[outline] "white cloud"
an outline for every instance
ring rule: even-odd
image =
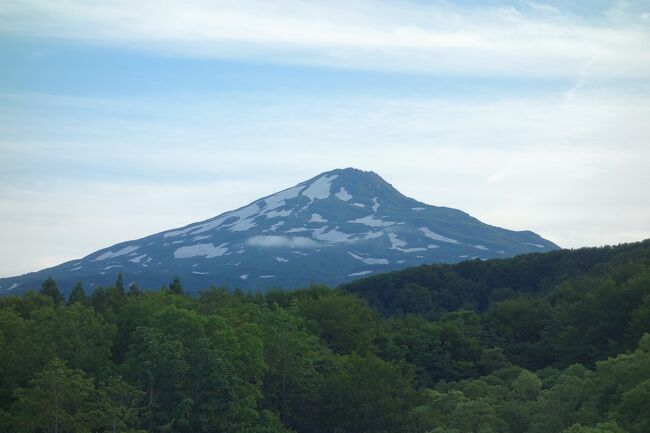
[[[205,2],[172,0],[164,2],[149,0],[132,1],[116,0],[101,2],[70,0],[63,3],[43,0],[6,0],[0,10],[0,30],[6,34],[25,34],[35,36],[67,38],[88,42],[115,43],[131,49],[136,47],[193,56],[211,56],[342,67],[479,75],[574,76],[585,62],[596,57],[591,73],[599,77],[647,77],[650,67],[650,34],[642,19],[632,20],[620,4],[607,12],[611,21],[607,26],[562,13],[551,6],[530,2],[529,14],[511,7],[453,7],[443,3],[427,5],[400,1],[322,1],[302,2],[295,0],[267,2],[262,0]]]
[[[318,242],[306,237],[296,236],[295,237],[289,236],[258,235],[247,239],[246,244],[250,246],[268,248],[286,247],[293,248],[313,248],[319,246]]]
[[[551,5],[546,4],[542,3],[532,2],[527,2],[528,6],[534,10],[545,14],[550,14],[557,15],[561,14],[561,11],[557,8]]]

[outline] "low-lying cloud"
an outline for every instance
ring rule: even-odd
[[[293,237],[288,236],[266,235],[258,235],[247,239],[246,244],[250,246],[269,248],[279,247],[302,248],[313,248],[319,246],[319,243],[309,238],[299,236]]]

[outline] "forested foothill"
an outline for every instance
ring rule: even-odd
[[[525,255],[503,260],[469,261],[453,265],[428,265],[362,279],[335,289],[317,285],[293,291],[274,289],[258,294],[212,287],[193,297],[184,292],[180,278],[157,291],[143,290],[132,284],[127,287],[121,274],[112,286],[86,292],[82,285],[62,290],[49,278],[39,293],[0,298],[0,432],[153,432],[445,433],[650,433],[650,240],[633,244]]]

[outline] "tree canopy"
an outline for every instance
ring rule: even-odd
[[[613,248],[589,249],[523,256],[505,260],[422,267],[371,278],[336,289],[315,285],[300,290],[245,293],[213,287],[194,297],[185,294],[179,277],[157,292],[124,285],[121,274],[112,287],[97,288],[87,295],[80,284],[74,287],[66,304],[54,280],[48,278],[40,292],[0,299],[0,432],[134,432],[399,433],[644,433],[650,431],[650,255],[650,242]]]

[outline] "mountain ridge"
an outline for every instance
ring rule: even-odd
[[[123,272],[127,282],[136,281],[143,286],[154,288],[167,283],[177,273],[192,292],[215,284],[254,290],[275,287],[294,288],[314,282],[337,285],[358,277],[425,263],[452,263],[471,258],[509,257],[517,254],[558,249],[557,245],[528,230],[514,231],[486,224],[460,210],[426,204],[404,195],[375,172],[347,168],[328,171],[291,187],[253,201],[246,205],[204,220],[136,239],[122,242],[50,268],[16,277],[0,279],[0,294],[36,288],[49,274],[68,287],[78,280],[90,286],[111,284],[118,272]]]

